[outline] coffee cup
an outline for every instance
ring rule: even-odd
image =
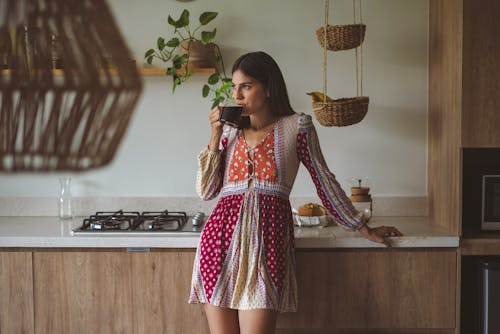
[[[240,124],[242,111],[243,111],[243,107],[241,106],[222,106],[221,109],[220,121],[225,124],[227,124],[233,127],[238,128]]]

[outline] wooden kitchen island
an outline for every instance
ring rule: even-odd
[[[193,245],[197,238],[172,241],[173,248],[167,247],[170,238],[149,238],[149,242],[132,237],[72,237],[64,223],[47,217],[40,218],[37,224],[42,230],[26,235],[29,225],[37,219],[32,217],[28,219],[6,217],[0,219],[0,333],[209,333],[202,306],[187,304],[192,268],[195,252]],[[391,217],[386,219],[375,217],[373,224],[396,224],[406,236],[393,239],[395,247],[387,249],[363,239],[356,233],[346,232],[337,227],[296,229],[297,274],[299,289],[299,312],[279,315],[278,333],[455,333],[456,317],[457,250],[458,239],[420,218]]]

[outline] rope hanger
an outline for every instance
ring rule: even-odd
[[[327,32],[329,12],[329,0],[325,0],[324,7],[324,28],[323,59],[323,103],[326,103],[327,85]],[[360,51],[358,56],[358,47],[355,48],[356,68],[356,96],[363,96],[363,43],[361,43],[362,36],[360,35]],[[361,0],[358,0],[359,14],[359,23],[358,21],[358,17],[356,9],[356,0],[353,0],[353,14],[354,22],[362,24],[363,23],[362,12]]]

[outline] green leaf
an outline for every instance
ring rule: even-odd
[[[216,34],[216,27],[214,30],[210,32],[211,31],[202,31],[201,34],[202,43],[204,44],[208,44],[211,40],[213,40]]]
[[[179,28],[181,28],[189,25],[189,15],[190,15],[188,10],[184,9],[179,19],[176,23],[177,23],[176,27]]]
[[[171,38],[166,44],[166,46],[171,47],[175,47],[179,46],[180,42],[178,38],[174,37],[175,38]]]
[[[212,109],[220,104],[220,103],[224,101],[224,98],[220,96],[213,99]]]
[[[210,88],[206,83],[203,87],[202,91],[202,95],[203,97],[207,97],[210,91]]]
[[[147,63],[151,65],[152,64],[153,56],[152,55],[148,57],[147,58]]]
[[[172,93],[174,93],[177,86],[181,84],[181,82],[180,78],[176,75],[174,75],[173,85],[172,89]]]
[[[168,19],[168,23],[173,26],[176,27],[176,22],[169,14]]]
[[[201,24],[201,25],[205,25],[212,21],[218,14],[217,12],[205,12],[200,15],[199,20]]]
[[[189,11],[185,10],[184,9],[179,19],[178,20],[174,20],[169,14],[168,19],[168,23],[177,29],[180,28],[182,28],[188,25],[189,25]]]
[[[215,74],[210,75],[208,79],[208,83],[211,85],[212,85],[216,84],[219,80],[220,78],[218,73],[213,73]]]
[[[227,78],[224,83],[216,90],[216,95],[219,96],[225,95],[226,97],[231,98],[232,98],[232,83],[231,81],[227,81],[226,82]]]
[[[167,70],[166,74],[169,75],[174,75],[175,73],[175,69],[173,67],[169,67]]]
[[[188,70],[182,77],[182,82],[184,82],[188,80],[191,76],[192,72]]]
[[[154,54],[155,50],[154,52],[154,49],[148,49],[150,50],[146,51],[144,58],[147,58],[153,54]]]
[[[177,55],[179,54],[175,55],[172,61],[175,69],[179,69],[186,63],[188,56],[187,54],[179,55]]]
[[[214,101],[213,102],[211,108],[212,109],[220,105],[223,100],[219,99],[220,98],[216,98],[212,100]]]
[[[159,37],[157,41],[157,46],[160,51],[162,51],[165,47],[165,42],[164,38],[160,37]]]

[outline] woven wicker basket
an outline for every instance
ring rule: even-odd
[[[352,24],[348,25],[327,25],[327,34],[326,38],[327,42],[326,44],[327,49],[333,51],[346,50],[350,49],[355,48],[361,45],[364,39],[366,29],[366,25],[362,24]],[[316,34],[319,42],[322,47],[324,47],[325,40],[324,33],[324,25],[316,30]]]
[[[368,110],[369,97],[365,96],[357,96],[359,97],[337,99],[330,102],[313,102],[312,105],[315,116],[319,123],[323,126],[346,126],[355,124],[361,121],[365,116]]]

